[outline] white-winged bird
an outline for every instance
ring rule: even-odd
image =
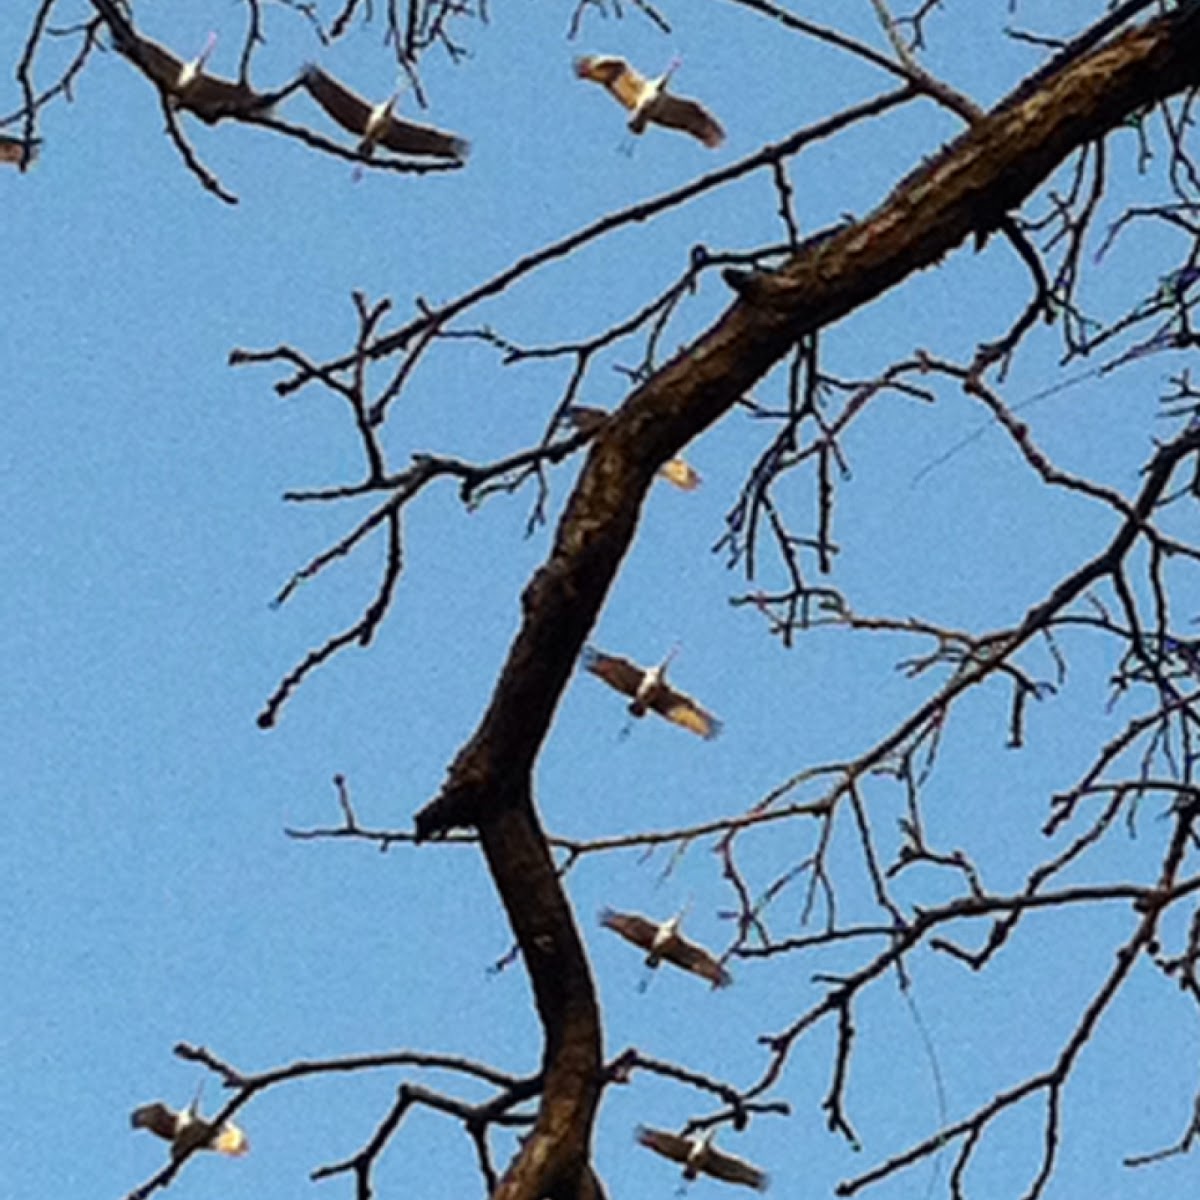
[[[137,1108],[131,1115],[131,1127],[144,1128],[171,1143],[171,1158],[179,1158],[194,1148],[213,1151],[231,1156],[239,1156],[249,1151],[249,1143],[244,1132],[229,1121],[216,1126],[199,1115],[197,1102],[182,1110],[175,1110],[160,1100]]]
[[[456,135],[428,126],[402,120],[393,114],[400,94],[398,90],[380,104],[372,105],[315,65],[308,65],[303,76],[303,85],[312,97],[336,123],[360,138],[358,152],[365,158],[370,158],[376,147],[380,145],[399,154],[465,160],[470,144]]]
[[[601,84],[631,113],[628,127],[635,135],[643,133],[647,125],[651,123],[687,132],[711,148],[719,147],[725,136],[723,128],[713,115],[697,101],[676,96],[667,91],[670,78],[680,64],[680,59],[673,60],[664,74],[655,79],[648,79],[636,71],[623,58],[601,55],[587,55],[575,59],[574,67],[576,76]]]
[[[725,1182],[747,1186],[763,1192],[768,1188],[769,1178],[761,1169],[746,1161],[716,1149],[712,1144],[716,1130],[710,1130],[701,1136],[687,1137],[639,1125],[636,1135],[638,1142],[659,1154],[683,1165],[683,1178],[688,1181],[696,1179],[699,1174],[706,1174]]]
[[[655,970],[661,962],[665,961],[708,980],[715,987],[723,987],[732,983],[732,977],[715,956],[701,946],[686,939],[679,932],[684,913],[680,913],[661,923],[657,923],[639,914],[618,912],[607,907],[600,913],[600,921],[606,927],[647,952],[646,965]]]
[[[562,418],[578,431],[590,435],[596,434],[612,414],[602,408],[586,405],[570,405],[563,411]],[[658,472],[659,476],[683,491],[693,491],[701,484],[701,478],[698,472],[683,459],[678,457],[670,460],[663,465]]]
[[[666,670],[675,653],[673,649],[658,667],[644,668],[625,658],[604,653],[588,645],[583,652],[583,664],[586,670],[596,675],[611,687],[632,698],[627,710],[636,718],[641,718],[648,711],[653,711],[670,721],[707,739],[714,739],[721,731],[721,722],[689,696],[672,688],[666,681]]]
[[[115,48],[138,67],[176,107],[185,109],[211,125],[223,118],[263,114],[299,85],[299,79],[272,93],[259,93],[244,82],[224,79],[206,73],[204,67],[216,44],[216,34],[210,34],[200,54],[192,60],[184,61],[160,44],[140,35],[111,0],[92,0],[110,28]]]

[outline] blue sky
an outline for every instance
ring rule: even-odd
[[[460,1052],[522,1075],[536,1069],[541,1046],[520,965],[488,975],[510,938],[476,851],[290,842],[282,830],[337,821],[332,775],[344,773],[365,823],[406,829],[482,711],[518,619],[520,589],[548,549],[551,524],[524,538],[529,491],[465,514],[451,485],[422,495],[406,518],[408,570],[374,647],[346,652],[308,679],[268,734],[253,719],[282,674],[370,601],[380,565],[375,543],[271,609],[280,584],[367,508],[284,505],[283,490],[355,480],[362,470],[347,413],[314,388],[280,400],[271,369],[226,366],[230,349],[290,343],[317,357],[343,352],[355,334],[350,289],[393,297],[401,320],[417,295],[443,301],[603,213],[664,192],[892,83],[726,2],[674,4],[670,37],[639,17],[589,16],[572,44],[563,17],[521,6],[466,29],[467,60],[426,59],[427,120],[472,139],[468,168],[432,177],[366,176],[257,130],[186,125],[206,163],[241,200],[231,209],[202,191],[165,139],[153,89],[117,54],[101,54],[42,122],[43,154],[32,172],[0,174],[7,237],[0,486],[8,518],[0,545],[0,761],[4,762],[0,886],[7,983],[0,991],[1,1170],[11,1198],[121,1196],[160,1165],[162,1145],[128,1130],[129,1109],[155,1096],[183,1104],[201,1077],[170,1054],[176,1040],[199,1041],[248,1072],[294,1060],[399,1048]],[[658,485],[593,640],[646,662],[681,642],[675,677],[726,721],[713,745],[651,721],[623,740],[621,701],[588,676],[570,686],[537,773],[539,803],[551,831],[580,838],[675,826],[744,810],[795,770],[862,752],[934,688],[893,670],[914,643],[819,628],[785,651],[750,610],[727,603],[747,586],[710,548],[767,434],[736,412],[688,450],[705,486],[688,496]],[[1096,506],[1045,494],[1002,436],[991,430],[915,483],[918,471],[984,420],[963,396],[943,387],[934,406],[888,397],[854,429],[838,511],[836,584],[858,609],[987,630],[1012,623],[1113,530]],[[819,995],[812,972],[847,967],[845,954],[733,964],[737,986],[719,995],[667,971],[642,996],[637,955],[595,927],[602,904],[666,915],[691,899],[689,929],[716,947],[729,937],[718,860],[699,842],[675,862],[634,851],[585,859],[568,880],[601,991],[609,1055],[628,1045],[746,1086],[765,1063],[755,1038],[783,1027]],[[950,1118],[1051,1060],[1133,918],[1116,910],[1044,916],[980,979],[929,953],[914,959],[917,1004],[939,1063]],[[1004,749],[1007,693],[980,691],[951,727],[926,799],[939,844],[970,848],[996,891],[1016,887],[1045,847],[1036,834],[1049,794],[1075,781],[1095,746],[1137,708],[1102,709],[1109,656],[1078,636],[1069,687],[1032,713],[1025,752]],[[1140,967],[1068,1087],[1061,1177],[1050,1195],[1172,1196],[1196,1181],[1186,1158],[1131,1175],[1118,1158],[1171,1140],[1187,1121],[1197,1049],[1195,1013]],[[828,1195],[833,1183],[934,1128],[940,1104],[912,1014],[888,982],[865,996],[849,1102],[866,1151],[857,1156],[822,1129],[831,1040],[825,1026],[795,1052],[779,1092],[795,1115],[763,1118],[730,1146],[771,1170],[779,1196]],[[472,317],[527,345],[568,340],[602,328],[677,277],[693,244],[743,249],[780,238],[770,181],[758,174],[538,272]],[[173,1197],[350,1195],[347,1179],[309,1186],[306,1172],[359,1147],[389,1104],[400,1075],[386,1072],[276,1088],[243,1113],[254,1151],[242,1162],[192,1161]],[[965,248],[824,336],[827,368],[863,380],[919,347],[959,360],[1004,329],[1023,302],[1024,271],[997,238],[980,254]],[[419,450],[498,458],[536,440],[565,383],[568,362],[503,369],[487,349],[453,343],[432,352],[392,417],[386,441],[395,468]],[[1065,466],[1131,492],[1161,423],[1154,400],[1176,353],[1064,392],[1024,411],[1041,446]],[[907,170],[957,130],[930,105],[913,106],[802,155],[791,170],[805,230],[870,209]],[[988,105],[1042,59],[996,35],[1008,22],[1055,34],[1077,29],[1100,4],[954,5],[933,25],[929,67]],[[681,53],[677,87],[710,103],[730,133],[719,152],[656,129],[625,156],[621,113],[602,90],[571,78],[574,53],[621,53],[650,72]],[[671,1194],[671,1168],[631,1145],[637,1122],[674,1126],[707,1107],[687,1090],[642,1076],[608,1095],[597,1128],[597,1163],[614,1196]],[[311,57],[373,97],[395,86],[378,27],[363,27],[326,52],[283,7],[271,9],[256,81],[271,86]],[[418,1113],[380,1166],[379,1195],[479,1193],[470,1143],[448,1121]],[[1185,255],[1178,240],[1136,232],[1095,268],[1084,295],[1100,316],[1115,317]],[[241,30],[239,9],[181,2],[137,7],[139,27],[189,56],[218,28],[217,71],[232,74]],[[1034,1169],[1038,1125],[1024,1110],[1003,1124],[972,1170],[973,1195],[1017,1195]],[[1118,833],[1085,874],[1142,877],[1168,828],[1144,810],[1138,841]],[[760,883],[810,852],[812,829],[800,824],[745,841],[742,855]],[[1040,329],[1004,388],[1013,403],[1062,378],[1057,329]],[[1111,216],[1158,193],[1133,171],[1133,134],[1114,135]],[[670,348],[702,330],[730,301],[714,275],[669,331]],[[601,358],[581,400],[611,407],[624,396],[630,345]],[[885,45],[866,4],[809,7],[880,49]],[[811,517],[811,479],[782,486],[798,528]],[[925,1165],[874,1194],[926,1196]],[[778,935],[799,932],[799,898],[788,893],[774,916]],[[578,458],[551,473],[553,518],[570,490]],[[893,830],[902,798],[878,783],[879,828]],[[897,889],[911,903],[937,895],[938,880],[914,875]],[[0,44],[21,45],[23,14],[0,10]],[[287,115],[326,128],[303,95]],[[53,44],[37,67],[48,79],[64,51]],[[754,395],[782,404],[779,374]],[[835,858],[853,880],[851,845]],[[87,13],[64,2],[57,24]]]

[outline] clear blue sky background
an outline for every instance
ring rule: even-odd
[[[363,821],[405,829],[480,715],[517,622],[519,589],[548,549],[549,529],[522,538],[530,493],[464,514],[450,485],[422,496],[407,517],[408,571],[375,647],[343,654],[307,682],[269,735],[254,727],[257,708],[301,654],[356,617],[372,594],[380,556],[374,544],[271,611],[275,590],[365,507],[286,507],[283,489],[355,480],[361,468],[347,415],[315,388],[280,401],[269,370],[226,367],[229,349],[289,342],[319,357],[348,347],[354,330],[349,291],[444,300],[597,216],[678,185],[892,83],[726,2],[670,4],[676,32],[590,15],[576,44],[565,41],[565,6],[494,5],[491,25],[469,27],[467,62],[425,61],[431,121],[473,140],[468,169],[431,178],[367,175],[259,131],[187,124],[199,153],[242,202],[230,209],[200,190],[165,139],[153,88],[116,54],[101,54],[42,124],[43,157],[31,173],[0,173],[4,222],[0,579],[1,926],[5,929],[0,1009],[0,1177],[10,1198],[119,1197],[160,1165],[163,1145],[127,1128],[130,1108],[155,1096],[184,1104],[200,1076],[170,1055],[176,1040],[200,1041],[248,1072],[304,1058],[405,1047],[463,1053],[520,1074],[537,1070],[541,1044],[520,965],[488,976],[510,939],[475,850],[292,843],[281,830],[336,821],[332,774],[346,773]],[[786,653],[751,610],[726,604],[745,584],[709,551],[765,433],[736,413],[689,450],[706,483],[692,496],[658,486],[594,640],[647,662],[681,641],[676,678],[725,718],[726,735],[711,746],[652,721],[623,741],[620,700],[586,676],[570,687],[537,776],[548,828],[582,838],[738,813],[796,769],[861,752],[934,686],[892,669],[916,644],[815,630]],[[987,629],[1013,623],[1062,574],[1105,542],[1111,517],[1039,489],[1003,438],[990,432],[914,486],[915,472],[983,419],[948,389],[937,406],[882,400],[846,443],[854,473],[839,495],[837,584],[858,609]],[[847,956],[733,964],[738,985],[721,995],[667,972],[642,996],[636,954],[594,926],[602,903],[665,915],[691,898],[690,930],[717,947],[730,937],[717,860],[699,843],[664,877],[668,859],[629,853],[586,860],[568,880],[602,991],[609,1054],[628,1044],[744,1086],[763,1065],[755,1037],[781,1028],[819,994],[811,972],[848,966]],[[917,999],[940,1063],[950,1117],[1051,1060],[1133,918],[1118,912],[1030,920],[1023,939],[980,980],[928,954],[915,960]],[[1111,663],[1078,640],[1070,688],[1032,714],[1027,752],[1004,750],[1007,693],[969,698],[928,793],[935,841],[977,853],[996,891],[1016,887],[1043,847],[1033,834],[1050,792],[1074,782],[1096,741],[1133,710],[1104,714],[1095,698]],[[1186,1120],[1197,1049],[1195,1014],[1140,970],[1067,1092],[1066,1143],[1054,1196],[1169,1197],[1197,1185],[1193,1162],[1122,1174],[1119,1157],[1170,1140]],[[912,1016],[887,982],[863,1001],[849,1103],[867,1152],[857,1157],[821,1128],[831,1040],[826,1027],[795,1053],[781,1089],[795,1116],[763,1118],[731,1147],[768,1167],[781,1197],[829,1195],[834,1181],[935,1127],[939,1103]],[[681,272],[690,245],[741,248],[780,238],[773,191],[760,174],[546,269],[474,317],[527,344],[581,337],[633,308]],[[254,1152],[242,1162],[193,1161],[172,1197],[350,1195],[349,1179],[309,1186],[305,1173],[360,1146],[390,1102],[397,1074],[309,1081],[267,1093],[243,1114]],[[1024,270],[1001,243],[963,251],[827,335],[827,366],[862,379],[918,347],[959,358],[1006,327],[1023,300]],[[392,466],[416,450],[497,457],[535,440],[559,395],[569,364],[501,370],[489,351],[455,344],[432,353],[390,422]],[[1131,491],[1156,432],[1154,391],[1173,361],[1161,358],[1028,409],[1039,442],[1065,465]],[[956,127],[925,103],[804,154],[791,173],[805,230],[866,210]],[[934,23],[930,66],[988,105],[1042,59],[998,37],[1005,21],[1064,34],[1102,10],[1100,3],[1004,4],[973,0]],[[677,89],[708,101],[730,132],[720,152],[658,130],[621,155],[622,114],[602,90],[572,79],[573,53],[620,52],[650,72],[682,53]],[[707,1109],[693,1093],[642,1076],[608,1095],[597,1130],[597,1163],[614,1197],[671,1195],[676,1175],[630,1141],[639,1120],[670,1126]],[[469,1143],[452,1123],[418,1112],[380,1166],[379,1195],[466,1196],[480,1191]],[[272,7],[255,80],[270,86],[313,56],[368,95],[394,85],[377,25],[323,53],[294,15]],[[1085,296],[1102,317],[1120,313],[1183,257],[1179,243],[1136,235],[1106,259]],[[217,71],[232,75],[242,28],[238,7],[138,4],[139,25],[188,56],[218,27]],[[972,1195],[1017,1196],[1033,1171],[1041,1110],[1032,1107],[1002,1123],[974,1170]],[[804,825],[745,840],[743,854],[759,882],[812,848]],[[1168,827],[1146,812],[1140,841],[1118,837],[1089,877],[1144,871]],[[1015,401],[1057,379],[1057,330],[1040,330],[1005,394]],[[667,336],[671,348],[706,326],[730,298],[712,277]],[[883,48],[868,3],[798,6]],[[1154,195],[1133,173],[1134,137],[1111,138],[1118,208]],[[596,368],[583,400],[617,404],[628,346]],[[0,8],[0,43],[14,64],[27,14]],[[874,1194],[925,1196],[928,1165]],[[810,485],[784,486],[799,528],[812,510]],[[881,829],[902,811],[895,789],[876,783]],[[578,459],[552,473],[555,516],[578,468]],[[776,907],[776,933],[798,932],[798,896]],[[897,889],[913,902],[941,892],[916,874]],[[328,128],[303,95],[287,115]],[[46,79],[64,48],[52,44],[37,69]],[[59,25],[89,13],[82,2],[55,12]],[[755,395],[780,402],[777,376]]]

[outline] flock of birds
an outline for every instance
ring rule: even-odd
[[[211,124],[228,117],[265,115],[290,94],[302,87],[335,123],[358,138],[357,154],[368,160],[378,146],[404,156],[466,161],[470,143],[457,135],[396,116],[400,89],[378,104],[368,102],[318,66],[310,64],[292,81],[273,92],[259,92],[243,81],[226,79],[209,73],[205,67],[217,41],[212,33],[197,58],[185,61],[159,43],[140,35],[114,0],[92,0],[111,31],[114,47],[148,77],[172,106],[186,111]],[[684,131],[712,149],[720,145],[726,136],[718,120],[699,101],[674,95],[667,87],[681,60],[675,58],[661,76],[648,79],[619,56],[585,55],[574,60],[576,76],[602,85],[629,112],[628,129],[638,136],[651,124]],[[0,135],[0,162],[24,167],[37,153],[38,139],[26,144],[24,139]]]
[[[378,146],[401,155],[465,161],[469,143],[454,134],[396,117],[398,91],[377,105],[366,101],[315,64],[307,66],[297,79],[273,93],[259,93],[242,82],[223,79],[205,71],[216,40],[212,34],[196,59],[184,61],[158,43],[141,36],[111,0],[93,0],[109,26],[116,49],[137,66],[173,105],[211,123],[228,116],[264,114],[292,92],[302,87],[333,121],[358,138],[357,154],[369,159]],[[576,76],[602,85],[630,114],[628,129],[639,136],[651,123],[686,132],[709,147],[720,146],[725,134],[715,117],[697,101],[673,95],[667,87],[680,62],[676,58],[661,77],[648,80],[618,56],[587,55],[574,61]],[[628,710],[636,719],[652,712],[709,740],[718,735],[721,723],[698,703],[666,682],[666,673],[675,651],[655,667],[644,668],[630,660],[586,647],[584,668],[630,699]],[[652,970],[665,961],[723,988],[733,980],[717,957],[681,935],[682,912],[661,923],[637,914],[605,909],[600,923],[646,952],[646,965]],[[198,1096],[186,1109],[176,1109],[159,1100],[139,1107],[131,1115],[131,1127],[143,1128],[170,1143],[173,1159],[198,1149],[236,1157],[247,1153],[250,1143],[240,1127],[229,1121],[214,1123],[201,1116]],[[641,1126],[636,1135],[639,1143],[682,1165],[685,1181],[702,1174],[761,1190],[767,1186],[767,1175],[755,1166],[715,1148],[713,1130],[690,1137]],[[692,491],[700,478],[690,465],[678,458],[666,463],[659,473],[676,487]],[[581,432],[594,432],[608,417],[603,410],[574,405],[566,417]],[[22,164],[27,156],[25,140],[0,135],[0,163]],[[36,154],[37,141],[29,145],[29,158]]]
[[[713,738],[720,732],[720,722],[692,698],[674,688],[666,681],[666,671],[678,648],[673,649],[660,664],[646,669],[626,658],[604,653],[588,646],[583,655],[584,668],[630,699],[628,710],[636,719],[652,712],[704,738]],[[652,970],[665,962],[709,981],[715,989],[729,985],[733,978],[720,960],[707,949],[683,936],[680,930],[685,910],[659,923],[642,915],[605,908],[600,915],[600,923],[646,953],[645,965]],[[755,1165],[714,1147],[715,1128],[690,1136],[639,1125],[635,1136],[640,1144],[683,1166],[683,1179],[690,1182],[704,1173],[724,1182],[765,1190],[769,1182],[767,1174]],[[172,1158],[178,1158],[196,1148],[239,1157],[250,1148],[245,1132],[231,1122],[209,1122],[200,1113],[198,1096],[187,1109],[177,1110],[160,1101],[138,1107],[130,1117],[133,1128],[145,1128],[171,1144]]]

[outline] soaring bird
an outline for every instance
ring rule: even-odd
[[[194,1148],[213,1151],[232,1156],[239,1156],[249,1151],[249,1143],[244,1131],[230,1122],[224,1122],[218,1128],[200,1116],[196,1102],[183,1110],[175,1110],[160,1100],[137,1108],[131,1115],[131,1127],[146,1128],[159,1137],[170,1142],[172,1158],[179,1158]]]
[[[666,670],[675,653],[675,649],[657,666],[646,669],[625,658],[604,653],[588,645],[583,652],[583,666],[616,690],[632,698],[627,710],[636,718],[641,718],[650,709],[670,721],[707,739],[714,739],[721,731],[721,722],[689,696],[672,688],[666,681]]]
[[[9,164],[21,167],[23,163],[26,143],[24,139],[0,135],[0,164]],[[40,139],[34,139],[30,144],[29,161],[32,162],[37,156]]]
[[[160,44],[140,35],[112,0],[91,0],[109,26],[116,49],[138,67],[174,105],[190,112],[211,125],[224,118],[264,113],[300,85],[297,79],[273,93],[259,93],[243,82],[224,79],[206,73],[204,68],[216,44],[216,34],[210,34],[201,52],[194,60],[184,61]]]
[[[769,1184],[769,1177],[761,1169],[746,1161],[718,1150],[712,1144],[716,1132],[712,1128],[702,1136],[686,1137],[639,1125],[636,1134],[638,1142],[659,1154],[683,1165],[683,1178],[689,1182],[702,1173],[725,1182],[747,1186],[764,1192]]]
[[[670,78],[681,63],[679,59],[673,60],[663,75],[651,80],[642,76],[623,59],[615,56],[589,55],[576,58],[574,66],[576,76],[601,84],[631,113],[628,127],[635,135],[643,133],[649,122],[687,132],[711,148],[719,147],[725,136],[723,128],[713,115],[697,101],[676,96],[667,91]]]
[[[317,66],[310,64],[303,73],[303,85],[312,97],[336,123],[361,138],[357,151],[365,158],[369,158],[378,144],[400,154],[429,156],[463,161],[469,153],[469,143],[457,136],[432,127],[405,121],[396,117],[393,112],[401,92],[396,92],[379,104],[373,105],[350,90]]]
[[[564,419],[578,431],[590,435],[596,433],[608,419],[610,415],[606,410],[588,405],[572,405],[567,407],[563,414]],[[659,476],[683,491],[693,491],[701,484],[701,477],[697,471],[683,459],[678,457],[670,460],[663,465],[658,472]]]
[[[723,987],[732,983],[731,975],[710,952],[684,938],[678,930],[684,916],[682,912],[661,923],[657,923],[639,914],[618,912],[607,907],[600,914],[601,923],[635,945],[647,951],[646,966],[655,970],[661,962],[665,961],[708,980],[716,987]]]

